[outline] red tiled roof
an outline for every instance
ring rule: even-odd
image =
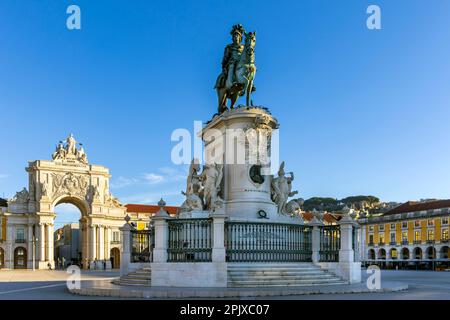
[[[403,213],[414,212],[419,211],[423,211],[435,209],[448,208],[450,207],[450,199],[446,200],[438,200],[422,202],[410,201],[404,203],[399,206],[396,207],[391,210],[386,212],[384,215],[389,215]]]
[[[323,220],[328,223],[335,223],[339,220],[336,218],[332,215],[328,213],[325,213],[324,216]],[[313,219],[313,215],[312,212],[303,212],[302,214],[304,220],[309,221]]]
[[[125,207],[127,208],[127,212],[138,213],[147,213],[154,214],[159,211],[160,207],[157,205],[152,205],[132,204],[126,204]],[[176,215],[179,207],[175,206],[165,206],[165,210],[171,215]]]

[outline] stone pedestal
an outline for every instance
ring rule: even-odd
[[[225,221],[226,215],[222,214],[212,214],[211,216],[213,219],[213,241],[212,258],[212,262],[226,262],[226,253],[224,233],[225,227]]]
[[[356,228],[358,226],[357,222],[353,220],[350,216],[344,215],[342,219],[337,223],[340,225],[341,233],[341,247],[339,253],[339,260],[337,274],[343,278],[351,283],[357,283],[361,282],[361,263],[354,260],[354,252],[352,244],[353,240],[353,228]]]
[[[125,222],[124,226],[119,229],[121,231],[122,235],[122,249],[120,263],[121,263],[120,270],[120,274],[121,276],[125,275],[129,273],[129,267],[131,259],[131,247],[130,249],[131,237],[130,232],[132,228],[130,224]]]
[[[153,262],[158,263],[166,263],[168,259],[168,237],[169,233],[167,220],[171,218],[162,208],[158,212],[152,219],[154,222],[154,228],[155,246],[153,250]]]
[[[226,205],[226,213],[230,218],[257,219],[264,212],[268,219],[276,220],[278,216],[276,206],[271,199],[271,184],[269,156],[271,134],[278,126],[277,120],[264,110],[259,108],[252,108],[243,107],[236,109],[230,110],[213,118],[202,131],[202,137],[205,143],[205,162],[224,164],[224,172],[220,195]]]
[[[312,227],[313,227],[312,232],[311,238],[312,244],[312,262],[317,264],[320,260],[320,231],[319,227],[323,226],[324,224],[315,217],[309,222],[311,223],[307,224]]]

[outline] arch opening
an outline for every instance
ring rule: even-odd
[[[414,259],[418,259],[416,260],[422,259],[422,249],[418,247],[415,247],[413,251]]]
[[[449,247],[447,246],[445,246],[441,248],[440,253],[440,258],[443,259],[448,259],[448,255]]]
[[[410,253],[408,248],[403,248],[401,252],[401,258],[404,260],[408,260],[410,256]]]
[[[14,251],[14,269],[26,269],[27,267],[27,250],[23,247],[17,247]]]
[[[426,250],[426,258],[429,259],[436,259],[436,251],[434,247],[428,247]]]
[[[368,258],[371,260],[375,260],[376,258],[375,251],[374,249],[370,249],[368,253]]]
[[[83,233],[83,228],[86,223],[86,218],[83,212],[84,209],[81,203],[73,200],[73,198],[64,198],[57,202],[54,208],[55,215],[54,224],[54,232],[53,237],[54,243],[53,247],[54,251],[53,253],[55,266],[55,269],[62,269],[72,265],[77,265],[82,267],[82,262],[86,255],[85,236]]]
[[[386,250],[382,248],[378,251],[378,258],[382,260],[385,260],[386,258]]]
[[[119,248],[115,247],[116,248],[112,248],[110,253],[111,265],[113,269],[119,269],[120,267],[120,252]]]
[[[395,260],[396,259],[398,258],[398,254],[397,249],[393,248],[390,251],[390,258]]]

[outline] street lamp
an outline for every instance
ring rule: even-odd
[[[38,239],[33,235],[32,242],[32,253],[33,267],[33,271],[35,271],[36,259],[36,247]]]
[[[432,271],[435,271],[435,257],[436,259],[435,244],[433,239],[432,246]]]

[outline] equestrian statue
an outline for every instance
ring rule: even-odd
[[[250,96],[252,92],[256,90],[253,83],[256,72],[254,49],[256,42],[256,32],[245,32],[243,26],[239,24],[233,26],[231,31],[232,39],[232,43],[226,46],[222,63],[222,73],[218,76],[215,87],[218,95],[218,112],[220,114],[227,110],[227,100],[230,100],[230,108],[233,109],[239,96],[246,95],[246,105],[251,106]],[[244,46],[241,44],[243,35],[245,36]]]

